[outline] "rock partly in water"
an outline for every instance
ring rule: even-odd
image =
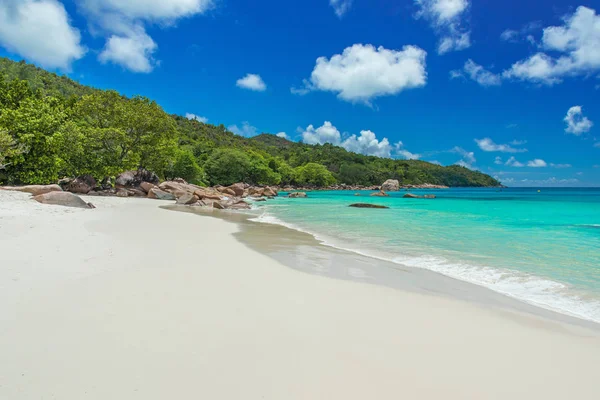
[[[175,195],[172,194],[157,188],[152,188],[148,193],[148,198],[162,200],[174,200],[176,199]]]
[[[65,191],[78,194],[87,194],[96,188],[97,183],[94,177],[90,175],[83,175],[73,179],[69,178],[65,178],[59,181],[59,186]]]
[[[389,209],[389,207],[380,205],[364,203],[355,203],[357,204],[352,204],[348,207],[362,208],[366,208],[383,209]]]
[[[288,195],[289,198],[306,198],[308,197],[306,193],[304,192],[293,192]]]
[[[51,185],[33,185],[14,187],[16,186],[10,186],[0,187],[1,190],[16,191],[22,192],[29,193],[34,196],[36,196],[52,192],[61,192],[64,190],[58,185],[55,184]]]
[[[92,204],[86,202],[78,196],[75,195],[69,192],[60,192],[56,191],[38,195],[33,197],[33,199],[40,203],[44,204],[57,205],[68,207],[81,208],[95,208]]]
[[[400,187],[400,183],[398,180],[388,179],[383,183],[381,187],[382,191],[399,191]]]
[[[434,199],[437,197],[434,195],[428,195],[420,196],[409,193],[408,193],[403,196],[404,198],[423,199]]]
[[[369,196],[376,197],[389,197],[389,196],[385,191],[381,190],[378,192],[373,193]]]

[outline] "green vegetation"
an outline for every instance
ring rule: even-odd
[[[388,179],[398,179],[404,184],[428,183],[452,186],[498,186],[499,182],[487,175],[458,166],[444,167],[421,161],[386,159],[356,154],[329,144],[312,146],[265,134],[250,139],[234,135],[222,125],[216,126],[165,113],[159,105],[144,97],[127,98],[114,91],[103,91],[84,86],[70,79],[48,72],[26,63],[0,58],[0,182],[15,184],[34,184],[55,183],[59,178],[89,174],[100,180],[130,169],[146,168],[155,172],[163,179],[180,177],[197,184],[226,185],[241,181],[261,185],[304,185],[321,187],[339,183],[358,185],[378,185]]]

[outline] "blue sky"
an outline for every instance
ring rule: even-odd
[[[521,1],[447,0],[317,0],[262,1],[224,0],[0,0],[0,55],[29,61],[96,87],[117,90],[128,95],[140,94],[156,100],[170,113],[195,115],[244,135],[268,132],[311,143],[333,142],[355,152],[400,158],[418,158],[447,165],[457,163],[494,175],[510,186],[600,186],[600,4],[596,1],[536,0]]]

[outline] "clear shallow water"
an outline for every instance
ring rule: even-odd
[[[355,196],[355,192],[311,192],[308,199],[291,199],[280,197],[269,202],[256,204],[257,220],[286,226],[311,233],[328,245],[395,262],[404,266],[429,269],[458,279],[484,286],[501,293],[539,306],[600,323],[600,189],[514,189],[456,189],[413,192],[419,194],[436,194],[437,200],[403,199],[404,191],[394,193],[388,198],[369,197],[370,192],[361,192],[361,197]],[[365,202],[390,206],[389,210],[349,208],[349,204]]]

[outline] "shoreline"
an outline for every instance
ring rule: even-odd
[[[219,219],[234,223],[239,226],[239,231],[234,235],[241,243],[254,250],[270,257],[289,268],[303,272],[328,278],[351,281],[392,288],[392,289],[436,296],[465,302],[494,311],[506,312],[538,318],[553,322],[564,323],[600,332],[600,323],[528,302],[481,285],[462,280],[427,269],[406,266],[384,259],[327,244],[311,233],[284,225],[258,221],[255,214],[222,212],[175,205],[169,205],[162,208],[174,211],[190,213]],[[306,267],[307,263],[316,267]],[[327,264],[325,268],[318,263]]]
[[[157,200],[106,198],[96,200],[96,210],[74,210],[38,204],[22,195],[0,195],[0,253],[3,259],[0,275],[0,397],[15,400],[51,397],[67,400],[198,398],[268,400],[399,398],[440,399],[563,399],[568,397],[595,400],[600,392],[595,379],[600,350],[600,335],[596,330],[515,313],[501,312],[432,293],[401,290],[338,279],[327,279],[287,267],[239,242],[238,237],[246,234],[233,222],[163,209]],[[266,242],[253,231],[254,240]]]

